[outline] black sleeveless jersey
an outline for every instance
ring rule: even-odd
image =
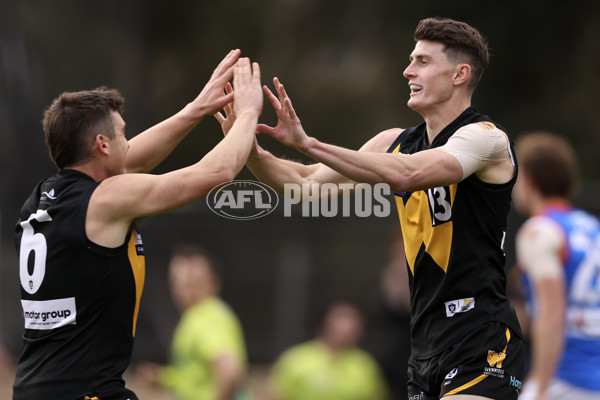
[[[130,361],[145,273],[145,263],[140,235],[133,229],[121,247],[105,248],[90,241],[85,232],[85,221],[90,197],[99,184],[83,173],[72,170],[62,170],[56,175],[39,183],[22,208],[16,228],[16,243],[20,265],[21,299],[25,326],[23,350],[18,365],[13,394],[13,400],[47,399],[66,400],[81,399],[85,396],[100,396],[124,389],[122,375]]]
[[[439,354],[472,330],[475,325],[489,321],[502,321],[520,335],[520,328],[515,312],[506,295],[505,255],[503,249],[512,189],[516,180],[516,162],[513,156],[515,171],[513,179],[504,184],[491,184],[482,181],[474,174],[456,184],[419,191],[399,193],[395,195],[404,240],[410,283],[412,350],[414,356],[424,358]],[[484,121],[494,123],[488,117],[480,114],[470,107],[438,134],[429,146],[425,123],[402,132],[389,149],[389,153],[411,154],[424,150],[441,146],[460,128],[468,124]]]

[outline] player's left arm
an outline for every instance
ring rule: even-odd
[[[130,147],[127,154],[126,165],[127,172],[147,173],[153,169],[165,159],[196,125],[205,117],[213,114],[230,102],[233,98],[233,93],[225,93],[226,84],[233,76],[233,67],[240,55],[240,50],[232,50],[220,63],[214,71],[211,77],[199,95],[180,111],[171,117],[155,125],[129,140]]]
[[[415,190],[444,186],[456,183],[474,173],[483,181],[493,183],[506,183],[514,176],[515,170],[506,135],[490,123],[474,123],[460,129],[454,134],[445,146],[420,152],[410,155],[382,153],[378,151],[355,151],[324,143],[308,135],[301,126],[295,110],[282,84],[275,78],[275,83],[279,99],[267,90],[267,94],[278,113],[294,122],[295,129],[284,130],[275,128],[269,128],[263,131],[285,145],[293,147],[344,176],[356,182],[376,184],[377,183],[388,183],[395,192]],[[446,146],[458,145],[463,147],[466,142],[468,155],[466,158],[457,156],[456,151],[443,151]],[[461,130],[471,135],[463,140],[454,140]],[[491,149],[487,144],[488,138],[494,138]],[[465,164],[470,158],[474,158],[476,162]]]
[[[532,366],[525,386],[533,385],[541,395],[545,391],[553,376],[561,356],[564,338],[563,334],[565,321],[566,295],[564,272],[561,256],[565,240],[563,231],[556,223],[542,216],[538,216],[531,219],[522,227],[517,236],[517,257],[519,265],[530,278],[532,282],[536,305],[536,313],[531,324]]]

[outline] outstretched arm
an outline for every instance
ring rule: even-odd
[[[211,115],[233,99],[233,93],[225,94],[223,89],[228,81],[232,78],[234,65],[240,54],[240,49],[230,51],[217,67],[208,82],[198,96],[178,113],[141,133],[129,141],[130,147],[127,157],[127,163],[126,168],[127,172],[149,172],[164,160],[197,124],[207,115]]]
[[[281,129],[279,124],[275,128],[259,125],[259,131],[267,134],[288,146],[293,147],[317,161],[336,171],[352,181],[370,183],[388,183],[394,191],[398,192],[446,185],[460,181],[462,177],[462,168],[456,158],[442,151],[433,149],[420,152],[409,156],[385,153],[386,147],[382,144],[390,145],[397,134],[397,130],[386,131],[384,136],[375,141],[372,146],[364,147],[359,151],[351,150],[321,142],[314,138],[307,135],[302,127],[290,100],[283,86],[278,80],[274,80],[275,86],[278,96],[278,101],[274,103],[275,96],[266,88],[267,94],[277,111],[280,120],[290,121],[289,129]]]
[[[191,166],[161,175],[139,174],[124,174],[113,176],[103,181],[94,192],[90,200],[86,222],[86,232],[90,240],[107,247],[115,247],[123,243],[123,239],[132,221],[138,218],[167,212],[184,206],[202,198],[216,185],[232,180],[243,167],[255,138],[256,125],[262,108],[263,98],[260,85],[260,74],[258,64],[254,63],[251,69],[249,58],[243,58],[238,61],[234,71],[235,107],[237,118],[228,135],[197,163]]]
[[[249,168],[257,178],[280,193],[284,193],[284,184],[289,183],[299,184],[308,183],[314,183],[318,184],[331,183],[335,184],[365,182],[352,180],[326,165],[322,163],[307,165],[293,161],[279,158],[262,148],[255,142],[247,162]],[[259,133],[264,133],[279,140],[291,135],[296,131],[300,131],[300,136],[304,132],[299,119],[295,113],[288,113],[279,99],[289,99],[283,87],[279,82],[278,78],[274,78],[274,83],[279,96],[275,96],[265,85],[263,89],[278,117],[278,123],[274,128],[260,123],[257,128]],[[385,152],[397,136],[401,133],[401,129],[391,129],[378,134],[361,147],[360,152]],[[221,124],[226,135],[228,130],[235,118],[235,114],[229,105],[225,107],[225,117],[220,112],[214,115]]]

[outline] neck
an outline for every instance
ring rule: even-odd
[[[186,310],[187,310],[195,306],[200,304],[209,299],[215,297],[214,295],[210,294],[202,294],[198,296],[197,296],[194,300],[190,302],[190,304],[183,308]]]
[[[550,197],[546,198],[540,198],[532,204],[533,215],[540,213],[546,209],[551,207],[562,208],[570,207],[571,203],[567,199],[560,197]]]
[[[339,345],[333,341],[329,340],[325,337],[321,335],[318,339],[319,342],[331,352],[331,353],[336,354],[343,350],[344,348],[345,347]]]
[[[96,164],[96,163],[91,162],[79,165],[69,166],[62,169],[69,169],[78,171],[83,173],[87,175],[97,182],[101,181],[109,177],[105,170]]]
[[[420,112],[426,123],[426,125],[429,142],[431,144],[437,135],[469,107],[471,106],[470,96],[462,101],[449,101],[436,106],[431,109]]]

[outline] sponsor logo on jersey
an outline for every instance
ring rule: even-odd
[[[484,372],[485,375],[496,376],[494,377],[504,378],[504,369],[502,369],[502,364],[506,357],[506,353],[502,352],[496,352],[492,350],[488,351],[487,361],[490,367],[485,367]]]
[[[56,198],[55,194],[54,189],[51,189],[50,192],[42,192],[42,196],[46,196],[48,198],[52,200],[55,200]]]
[[[517,392],[521,389],[522,383],[522,381],[513,376],[510,376],[510,386],[512,386],[516,388]]]
[[[54,189],[52,189],[48,192],[46,191],[42,192],[39,200],[39,204],[38,208],[42,209],[46,209],[57,197],[56,197]]]
[[[140,234],[136,232],[134,235],[134,242],[137,256],[143,256],[144,254],[144,248],[141,235]]]
[[[278,204],[279,200],[276,192],[267,185],[260,182],[248,180],[241,180],[223,183],[211,189],[206,199],[207,204],[212,211],[218,215],[229,219],[242,220],[256,219],[267,215],[274,211]]]
[[[76,323],[76,312],[75,297],[40,301],[26,300],[21,300],[22,304],[25,324],[25,329],[50,330]]]
[[[444,303],[445,304],[446,312],[447,317],[453,317],[457,313],[461,313],[469,311],[475,307],[475,302],[474,298],[464,298],[466,299],[461,299],[449,301]]]

